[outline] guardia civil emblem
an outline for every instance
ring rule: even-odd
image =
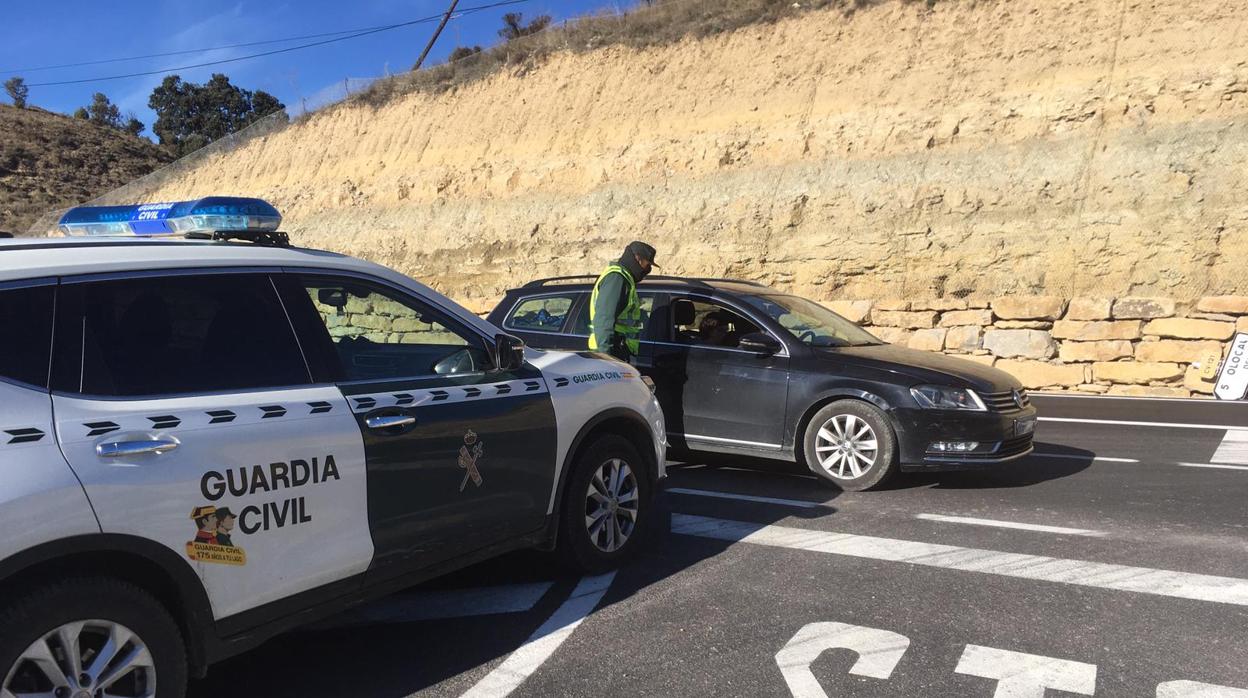
[[[458,491],[463,492],[470,480],[476,486],[481,486],[483,479],[478,468],[478,464],[483,455],[483,443],[479,441],[478,437],[472,430],[468,430],[464,437],[464,445],[459,448],[458,467],[467,470]]]

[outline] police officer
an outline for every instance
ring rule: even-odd
[[[191,518],[195,523],[198,529],[194,542],[206,544],[217,545],[217,536],[218,520],[216,507],[208,505],[194,508],[191,514]]]
[[[227,507],[221,507],[215,510],[218,523],[216,538],[217,544],[222,546],[233,547],[232,538],[232,532],[235,527],[237,516]]]
[[[608,265],[595,282],[591,298],[589,350],[604,351],[625,362],[639,353],[640,346],[639,339],[642,327],[641,312],[636,286],[652,269],[659,267],[654,262],[655,248],[643,242],[634,241],[627,246],[619,261]]]

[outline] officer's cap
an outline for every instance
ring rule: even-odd
[[[658,268],[659,266],[655,261],[655,257],[656,251],[654,247],[644,242],[638,241],[633,241],[627,247],[625,252],[635,254],[639,257],[651,263],[654,267]]]
[[[217,513],[217,507],[209,505],[205,506],[195,507],[192,512],[190,518],[193,520],[197,520]]]

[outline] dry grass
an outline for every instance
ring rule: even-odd
[[[36,108],[21,109],[0,104],[0,229],[24,235],[39,216],[50,210],[79,203],[150,172],[173,159],[168,152],[147,140],[106,127]]]
[[[497,45],[482,52],[424,70],[407,73],[376,81],[367,89],[351,96],[348,102],[380,106],[400,96],[414,92],[438,93],[484,78],[504,69],[525,70],[534,67],[550,55],[561,51],[584,52],[615,45],[642,48],[672,44],[687,38],[699,38],[726,32],[750,25],[773,22],[814,10],[838,8],[848,15],[884,0],[655,0],[648,4],[640,4],[621,14],[600,14],[553,26],[537,34]],[[936,0],[903,0],[930,5]]]
[[[57,115],[37,118],[38,126],[28,122],[34,112],[17,115],[18,110],[3,106],[24,128],[11,129],[1,122],[0,126],[0,224],[23,232],[41,212],[106,193],[107,202],[139,200],[153,190],[204,163],[208,159],[237,148],[255,138],[316,117],[317,112],[308,112],[289,122],[283,114],[261,120],[247,129],[219,140],[168,166],[152,172],[170,159],[167,153],[146,141]],[[521,74],[538,66],[551,55],[563,51],[583,53],[611,46],[647,48],[720,34],[751,25],[774,22],[817,10],[838,9],[846,15],[886,0],[641,0],[621,14],[605,13],[551,26],[547,29],[435,67],[378,80],[367,89],[352,95],[345,103],[380,106],[411,92],[440,93],[506,70]],[[48,133],[59,142],[55,147],[25,148],[18,144],[46,141]],[[937,0],[901,0],[931,5]],[[87,133],[88,126],[107,133]],[[84,148],[70,147],[73,143],[89,144]],[[110,192],[108,187],[126,184]]]

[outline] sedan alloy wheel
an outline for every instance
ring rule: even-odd
[[[843,479],[859,478],[874,466],[879,454],[878,438],[870,424],[852,414],[838,414],[827,420],[817,433],[815,449],[820,465],[832,477]]]

